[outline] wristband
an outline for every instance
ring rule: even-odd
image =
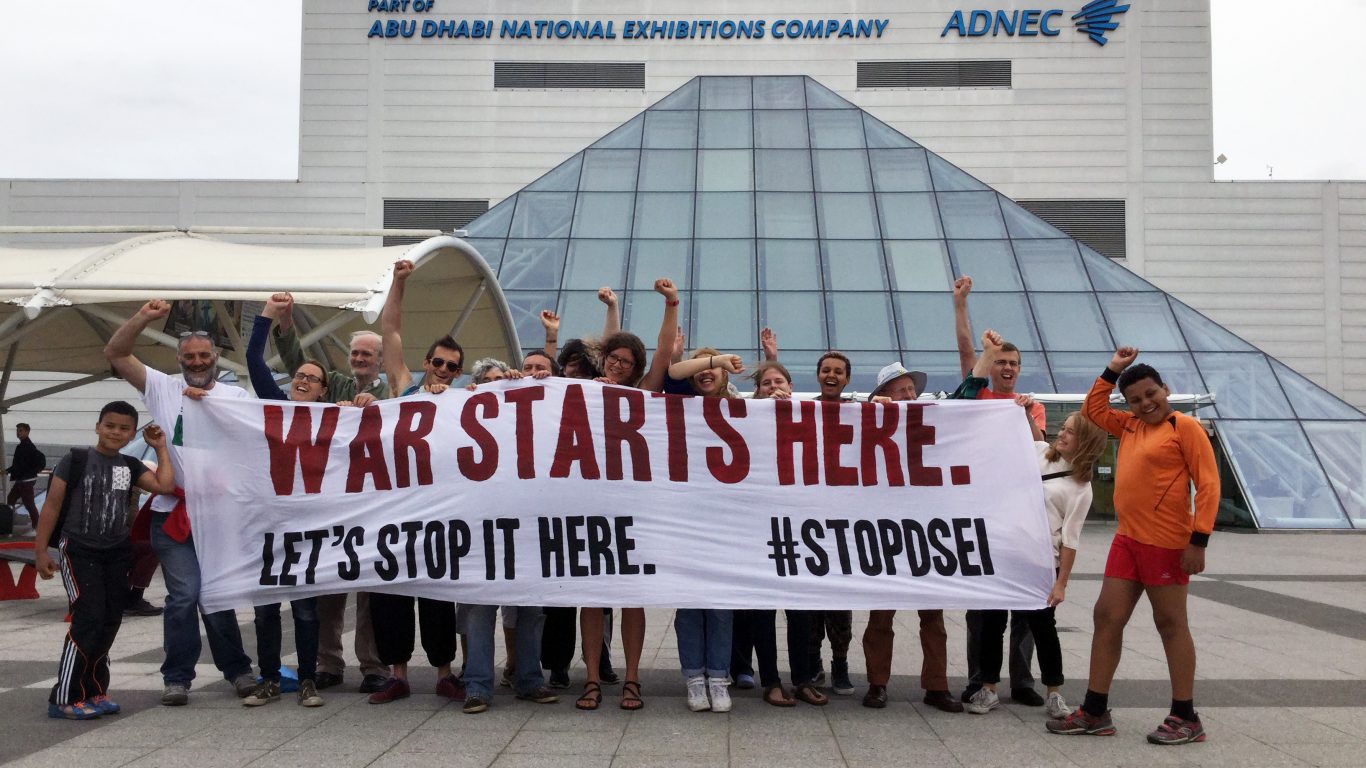
[[[1116,383],[1120,374],[1116,373],[1107,366],[1106,366],[1100,376],[1101,379],[1112,385]]]
[[[671,307],[679,306],[680,302],[681,301],[677,299],[671,300],[666,299],[666,306]]]
[[[1190,544],[1202,548],[1206,548],[1208,545],[1210,533],[1192,532],[1190,539]]]

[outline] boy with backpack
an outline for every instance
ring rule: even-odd
[[[121,623],[132,551],[129,533],[130,503],[135,487],[155,494],[174,491],[174,476],[164,434],[155,424],[146,428],[143,438],[157,453],[158,468],[154,474],[139,459],[119,453],[137,433],[138,412],[125,401],[113,401],[102,408],[96,426],[97,443],[93,448],[73,449],[55,468],[35,536],[35,567],[43,579],[50,579],[59,568],[48,553],[49,542],[55,533],[61,553],[60,568],[71,607],[71,622],[60,660],[57,682],[49,696],[49,717],[84,720],[118,712],[120,707],[107,696],[109,680],[108,654]]]

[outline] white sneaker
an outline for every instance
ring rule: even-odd
[[[983,715],[988,713],[992,710],[1000,707],[1000,700],[995,692],[983,687],[973,694],[969,702],[965,703],[965,709],[970,713]]]
[[[1048,694],[1046,702],[1046,713],[1050,719],[1060,720],[1070,715],[1072,711],[1058,691]]]
[[[711,709],[711,703],[708,697],[708,688],[706,676],[699,675],[694,677],[687,678],[686,682],[687,690],[687,700],[689,709],[694,712],[699,712]]]
[[[729,712],[732,708],[732,701],[728,690],[729,678],[713,678],[709,680],[710,704],[712,712]]]

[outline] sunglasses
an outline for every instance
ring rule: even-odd
[[[444,367],[448,372],[457,373],[462,370],[462,363],[458,360],[447,360],[437,357],[433,357],[428,359],[433,368],[439,368]]]
[[[211,335],[209,331],[201,330],[195,330],[193,331],[186,331],[179,334],[178,338],[182,340],[187,338],[194,337],[211,338]]]
[[[312,384],[322,384],[322,379],[318,376],[301,372],[296,372],[293,376],[293,381],[303,381]]]

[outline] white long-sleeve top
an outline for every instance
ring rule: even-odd
[[[1043,485],[1056,566],[1060,564],[1060,548],[1064,546],[1076,550],[1078,546],[1083,524],[1092,502],[1093,493],[1090,483],[1078,482],[1069,476],[1045,481]],[[1056,461],[1048,461],[1045,456],[1050,444],[1045,442],[1036,442],[1035,447],[1041,476],[1059,472],[1069,472],[1072,468],[1069,462],[1061,458]]]

